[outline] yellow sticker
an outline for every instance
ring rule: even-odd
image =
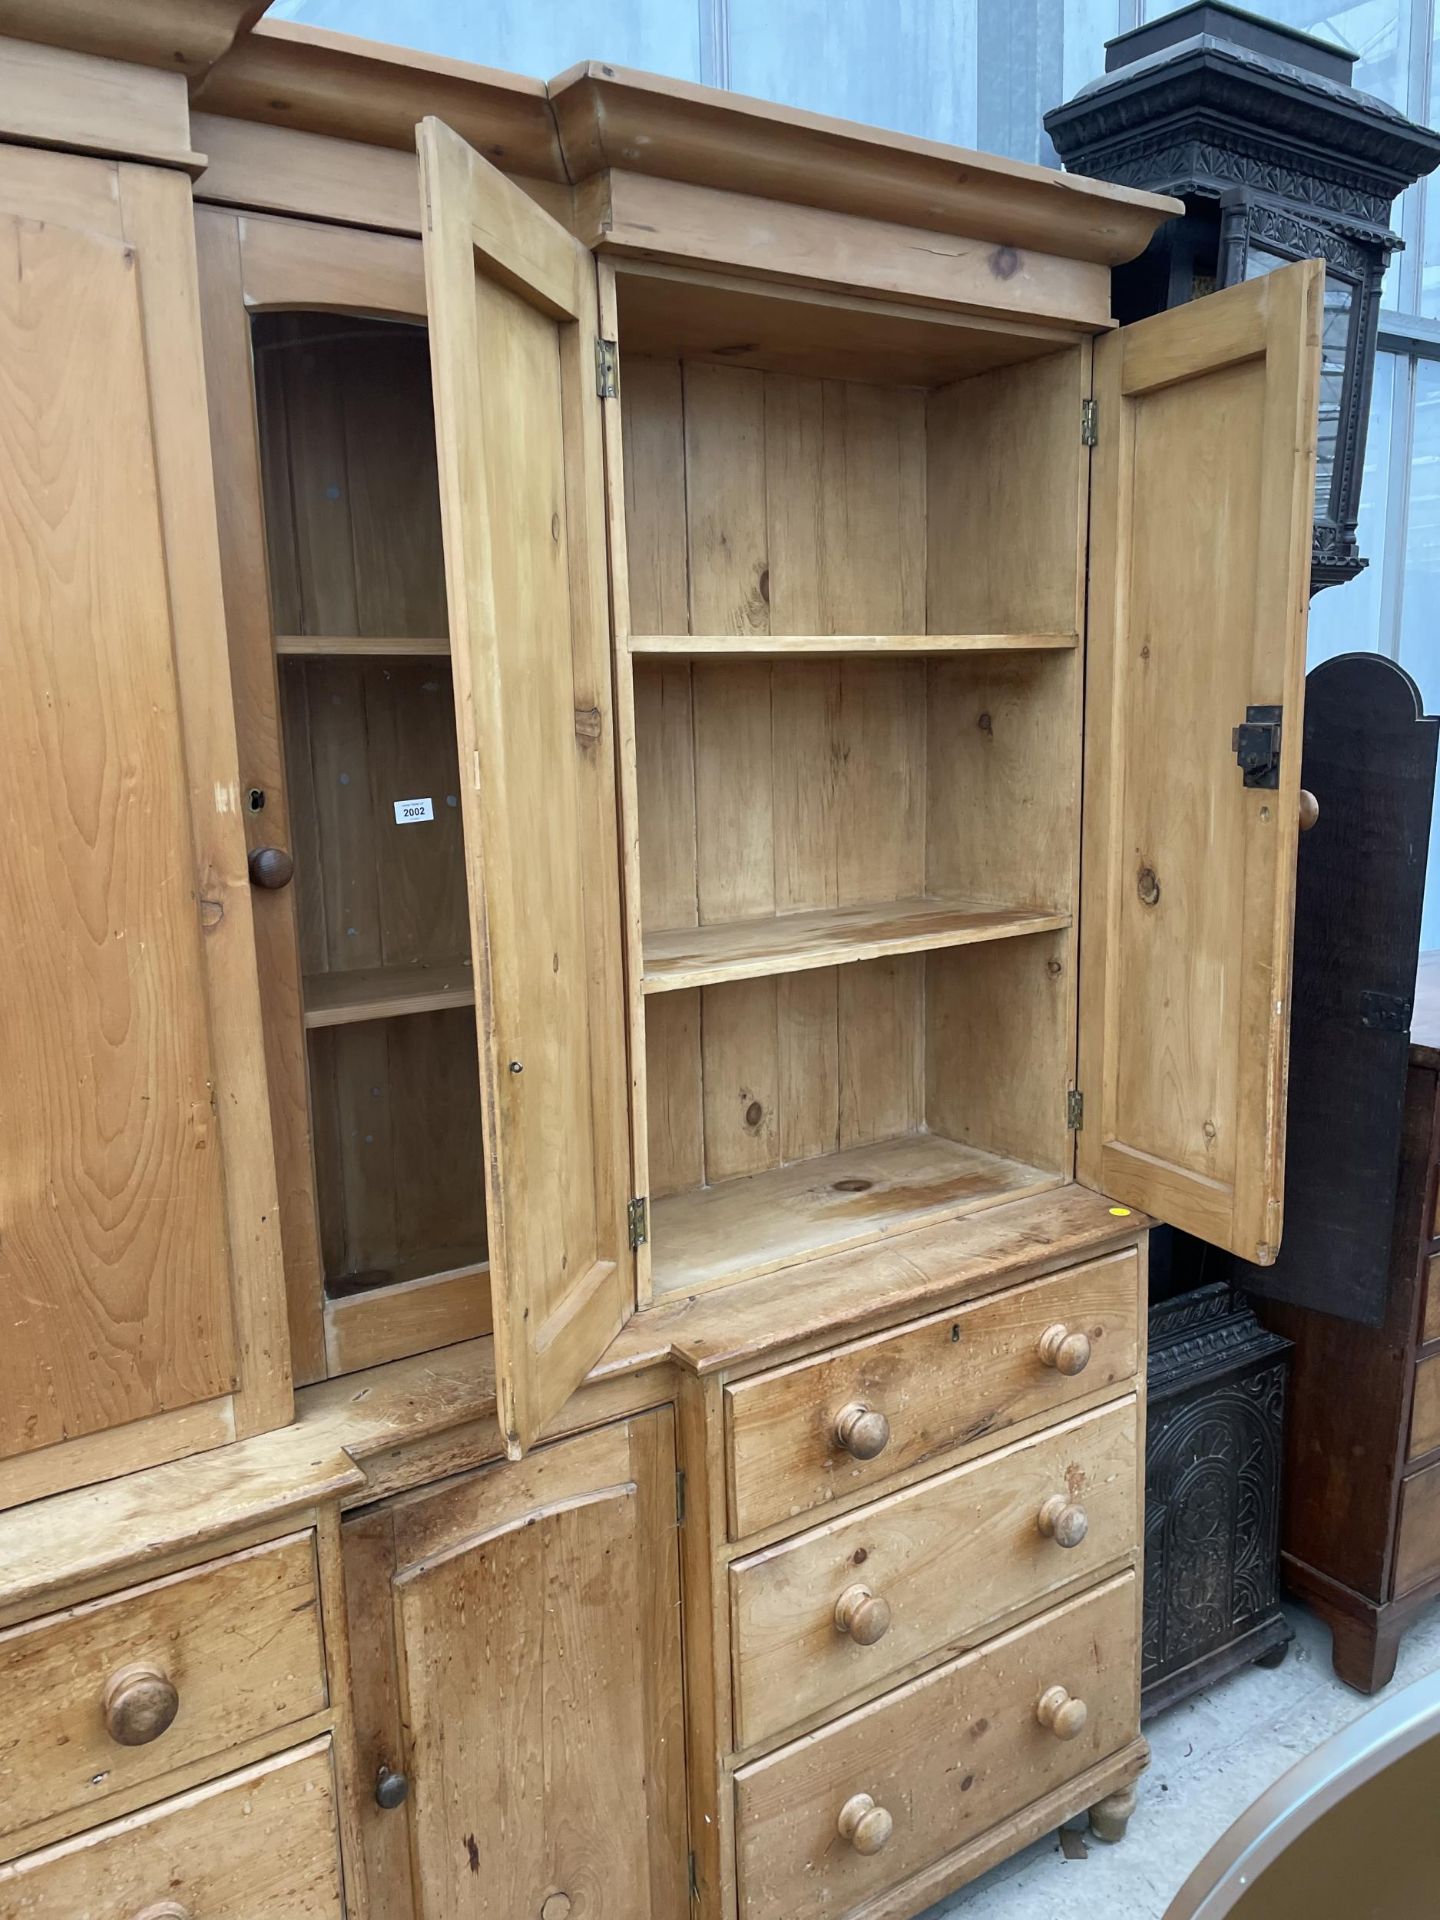
[[[1113,1206],[1109,1208],[1109,1212],[1112,1216],[1120,1218],[1130,1217],[1132,1210],[1127,1207],[1119,1206]]]

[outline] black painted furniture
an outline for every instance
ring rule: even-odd
[[[1266,1324],[1295,1343],[1282,1536],[1282,1578],[1332,1624],[1336,1672],[1365,1693],[1384,1685],[1393,1674],[1400,1634],[1440,1588],[1440,1241],[1437,1231],[1437,1141],[1440,1137],[1440,954],[1418,960],[1440,720],[1423,716],[1418,689],[1398,665],[1376,654],[1357,654],[1325,662],[1308,676],[1302,782],[1320,799],[1318,825],[1301,839],[1298,865],[1284,1241],[1272,1268],[1239,1270]]]
[[[1301,258],[1324,258],[1326,267],[1318,472],[1312,553],[1312,590],[1353,578],[1367,563],[1358,553],[1356,527],[1383,274],[1399,242],[1390,225],[1392,203],[1405,187],[1440,164],[1440,135],[1350,84],[1355,55],[1344,48],[1215,0],[1199,0],[1107,42],[1105,74],[1044,116],[1046,129],[1067,166],[1091,176],[1175,194],[1185,201],[1186,214],[1161,226],[1144,254],[1115,275],[1115,308],[1123,321],[1179,304]]]
[[[1142,1711],[1149,1715],[1244,1664],[1280,1661],[1293,1636],[1280,1604],[1276,1557],[1288,1342],[1261,1327],[1241,1296],[1224,1280],[1178,1294],[1151,1309],[1145,1539],[1145,1600],[1142,1654]]]

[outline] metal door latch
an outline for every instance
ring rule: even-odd
[[[1282,727],[1282,708],[1278,705],[1247,706],[1245,722],[1232,731],[1232,747],[1247,788],[1278,788]]]

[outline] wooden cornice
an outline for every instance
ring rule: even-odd
[[[1129,260],[1143,250],[1158,222],[1184,211],[1173,199],[708,88],[598,63],[586,63],[557,78],[548,89],[570,178],[577,184],[608,167],[1110,265]]]
[[[261,21],[238,40],[191,92],[200,110],[412,152],[415,124],[427,113],[443,119],[487,157],[511,173],[577,186],[610,168],[1108,265],[1140,253],[1158,223],[1180,211],[1178,203],[1160,196],[600,63],[585,63],[549,83],[289,23]]]
[[[568,178],[553,114],[543,81],[288,22],[261,21],[241,38],[192,90],[192,105],[202,112],[261,122],[414,153],[416,125],[429,114],[442,119],[488,159],[507,172],[563,184]]]
[[[0,0],[0,35],[161,69],[191,77],[201,75],[259,20],[270,0]]]

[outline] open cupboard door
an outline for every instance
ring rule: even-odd
[[[1098,342],[1093,367],[1099,426],[1092,481],[1080,995],[1078,1176],[1085,1184],[1263,1266],[1274,1259],[1281,1233],[1284,1122],[1306,624],[1314,485],[1322,264],[1307,261],[1134,324]]]
[[[634,1304],[627,1226],[628,1171],[617,834],[612,753],[594,270],[589,252],[442,123],[427,118],[418,133],[425,218],[424,247],[479,1033],[499,1418],[512,1458],[537,1437],[619,1330]]]

